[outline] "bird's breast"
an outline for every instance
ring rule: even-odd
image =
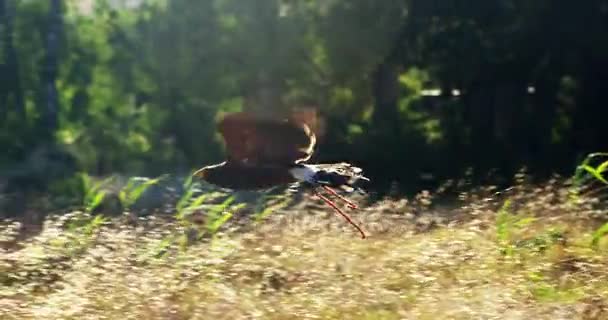
[[[289,172],[296,180],[308,182],[313,182],[317,171],[314,167],[306,165],[302,165],[289,169]]]

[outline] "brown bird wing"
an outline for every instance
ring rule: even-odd
[[[316,137],[307,124],[307,116],[301,116],[297,117],[293,115],[282,118],[264,118],[245,112],[228,114],[218,123],[218,128],[225,140],[229,161],[235,161],[253,165],[288,164],[306,161],[311,157],[316,141]]]

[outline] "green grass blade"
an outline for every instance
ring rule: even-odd
[[[206,228],[209,232],[213,233],[219,228],[217,225],[217,221],[227,221],[229,219],[224,219],[222,214],[230,205],[235,199],[234,196],[231,196],[222,203],[213,207],[208,213],[207,217]]]
[[[268,217],[273,213],[285,207],[289,203],[290,199],[288,198],[284,198],[279,202],[273,205],[268,205],[262,210],[254,215],[254,219],[255,223],[258,223],[264,220]]]
[[[97,208],[102,202],[105,197],[106,193],[104,190],[97,192],[91,200],[86,203],[86,212],[91,212]]]
[[[143,179],[138,177],[130,178],[127,184],[120,192],[119,197],[125,208],[128,208],[135,203],[148,188],[156,184],[162,180],[166,176],[161,176],[154,179],[149,179],[145,178]],[[143,180],[146,181],[137,185],[135,181]]]
[[[603,182],[604,184],[608,184],[608,182],[597,169],[592,167],[588,165],[581,165],[582,169],[590,174],[599,181]]]
[[[596,168],[596,171],[601,174],[606,171],[608,170],[608,161],[605,161]]]
[[[191,198],[194,193],[194,190],[192,189],[188,189],[186,193],[182,196],[176,205],[176,209],[177,213],[180,213],[188,204],[188,200],[189,202]]]
[[[603,238],[607,233],[608,235],[608,223],[606,223],[603,225],[594,232],[592,236],[592,243],[591,243],[593,247],[597,247],[601,238]]]
[[[498,243],[502,251],[507,255],[512,255],[512,247],[510,243],[512,228],[513,220],[511,215],[509,211],[511,204],[511,199],[505,201],[503,205],[500,209],[497,214],[496,223],[496,235]]]
[[[233,214],[229,212],[226,212],[218,217],[209,225],[207,229],[211,234],[215,234],[228,220],[232,218]]]

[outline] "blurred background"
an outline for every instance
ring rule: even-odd
[[[252,0],[0,0],[0,187],[4,193],[52,192],[65,194],[70,177],[82,172],[101,177],[113,174],[153,176],[164,174],[187,175],[192,169],[223,160],[223,144],[215,129],[215,121],[222,113],[243,110],[271,113],[294,108],[316,108],[325,126],[314,162],[348,161],[363,167],[379,192],[395,185],[405,193],[435,186],[447,179],[468,175],[473,182],[505,182],[523,167],[534,177],[542,179],[554,173],[571,174],[575,166],[587,153],[608,148],[608,131],[604,126],[608,113],[604,98],[608,88],[608,1],[537,0],[461,1],[400,0],[367,1],[357,0]]]

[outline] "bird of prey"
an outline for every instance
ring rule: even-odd
[[[316,112],[295,112],[283,117],[264,117],[246,112],[229,113],[218,122],[218,130],[225,142],[227,157],[224,162],[204,167],[197,171],[193,175],[217,186],[235,190],[257,190],[295,183],[300,184],[312,189],[313,193],[330,206],[360,232],[362,239],[366,237],[364,231],[345,213],[327,197],[321,194],[318,190],[323,189],[345,202],[349,208],[356,209],[357,205],[337,193],[333,188],[340,188],[351,192],[358,181],[369,181],[362,173],[361,169],[346,163],[322,164],[304,164],[312,156],[316,143],[315,129],[317,129]]]

